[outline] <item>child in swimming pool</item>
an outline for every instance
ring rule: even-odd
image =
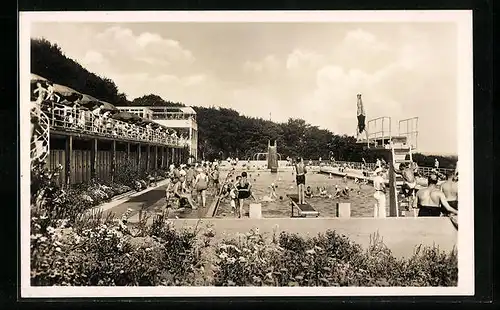
[[[308,198],[312,198],[313,196],[313,194],[311,186],[308,186],[306,190],[305,195]]]
[[[270,196],[271,199],[277,199],[278,197],[276,191],[277,186],[273,183],[271,183],[270,188],[271,189]]]
[[[322,197],[326,197],[327,195],[327,191],[325,186],[322,186],[320,189],[320,196]]]

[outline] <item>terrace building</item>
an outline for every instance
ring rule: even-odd
[[[191,160],[197,160],[198,136],[198,129],[196,117],[196,113],[192,107],[175,107],[153,106],[128,106],[126,107],[117,107],[120,111],[124,111],[135,114],[141,117],[146,118],[163,126],[174,129],[178,133],[187,137],[187,144],[189,151],[188,153]]]

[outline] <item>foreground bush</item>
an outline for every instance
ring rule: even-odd
[[[65,227],[67,222],[59,221],[59,227],[48,226],[49,221],[46,217],[32,218],[31,251],[31,285],[36,286],[66,285],[71,286],[144,286],[171,285],[203,285],[200,281],[203,277],[197,274],[201,272],[199,247],[195,246],[196,238],[196,233],[190,230],[176,231],[161,219],[157,219],[153,226],[134,235],[129,230],[121,221],[107,221],[102,219],[97,221],[89,221],[89,225],[84,225],[76,229]]]
[[[350,241],[347,237],[338,235],[332,230],[313,238],[306,238],[283,232],[276,241],[266,243],[257,230],[235,240],[226,241],[217,248],[218,258],[216,262],[215,285],[222,286],[380,286],[456,286],[458,272],[456,251],[447,254],[436,248],[419,248],[410,259],[396,259],[375,234],[368,250],[363,250],[360,246]]]

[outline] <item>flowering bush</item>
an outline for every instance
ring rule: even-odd
[[[34,286],[64,285],[77,286],[93,286],[97,285],[110,286],[121,286],[130,285],[143,286],[166,285],[194,285],[199,278],[199,274],[202,269],[199,247],[195,246],[197,232],[186,230],[179,232],[161,218],[157,218],[147,232],[150,236],[140,237],[131,234],[127,226],[120,220],[107,220],[97,217],[87,225],[67,228],[67,221],[58,221],[58,226],[52,227],[47,217],[32,217],[31,250],[31,281]]]
[[[410,259],[396,259],[376,234],[367,250],[363,250],[360,246],[349,241],[347,237],[338,235],[333,230],[312,238],[306,238],[282,232],[277,243],[266,243],[260,234],[255,230],[235,241],[226,242],[217,248],[218,260],[216,264],[215,285],[225,286],[330,286],[457,286],[457,258],[455,249],[449,255],[436,248],[419,249]]]

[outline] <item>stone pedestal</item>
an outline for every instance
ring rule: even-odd
[[[349,203],[337,203],[337,217],[344,218],[350,218],[351,214],[351,204]]]
[[[255,203],[257,204],[250,204],[249,209],[249,218],[255,218],[259,219],[262,218],[262,214],[261,205],[260,203]]]

